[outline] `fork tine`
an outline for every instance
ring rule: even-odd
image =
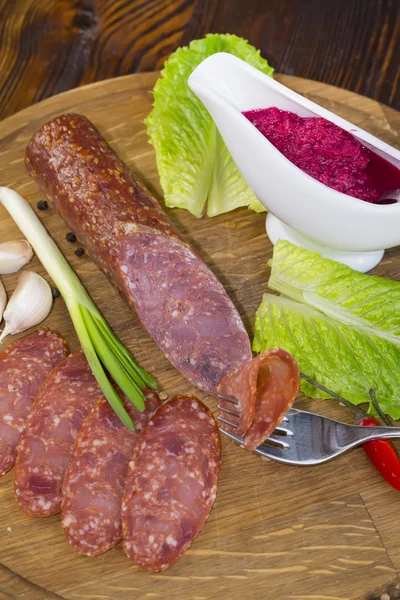
[[[267,439],[266,439],[262,445],[266,443],[265,442],[272,442],[278,444],[283,447],[288,449],[289,445],[285,440],[285,436],[280,436],[271,434]]]
[[[239,412],[235,412],[234,410],[230,410],[222,406],[221,407],[221,402],[218,402],[218,409],[220,413],[224,413],[236,419],[240,419],[240,415]],[[238,402],[227,396],[222,395],[218,395],[218,399],[229,403],[235,407],[239,407]],[[239,424],[231,421],[219,415],[218,420],[226,425],[233,428],[238,428]]]
[[[261,455],[267,458],[273,459],[279,462],[286,462],[285,457],[285,448],[281,446],[268,446],[262,443],[255,451],[256,453]]]
[[[285,447],[281,446],[268,446],[263,443],[256,448],[255,452],[258,454],[268,458],[271,458],[280,462],[286,462],[284,455]],[[221,430],[223,434],[232,440],[236,442],[243,448],[244,446],[242,437],[233,433],[229,432],[225,430]],[[271,437],[267,439],[271,439]]]
[[[235,400],[227,396],[226,396],[219,394],[218,393],[218,398],[222,400],[230,403],[236,406],[238,406],[238,404],[237,400]]]
[[[222,430],[223,433],[229,438],[243,446],[243,439],[242,437],[232,433],[225,430]]]
[[[231,439],[243,446],[243,437],[228,431],[222,429],[222,433]],[[266,441],[270,440],[279,443],[285,447],[288,447],[288,444],[282,440],[282,436],[270,436]],[[264,446],[264,443],[257,448],[260,449]],[[268,448],[272,448],[272,446],[268,446]]]
[[[218,408],[220,412],[224,412],[234,417],[239,418],[241,418],[240,417],[239,413],[234,412],[226,409],[218,405]]]
[[[227,420],[222,417],[221,418],[219,415],[218,420],[227,425],[231,427],[236,428],[238,427],[238,425]]]
[[[279,432],[287,436],[291,436],[290,437],[294,435],[294,432],[287,426],[282,426],[282,422],[280,425],[276,427],[275,432]]]

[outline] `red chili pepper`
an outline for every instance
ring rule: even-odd
[[[388,483],[395,489],[400,491],[400,457],[391,442],[387,440],[375,440],[364,443],[362,447],[372,463]],[[378,421],[354,405],[344,398],[329,390],[320,384],[314,381],[307,376],[301,373],[302,378],[345,405],[352,409],[355,416],[355,423],[362,426],[381,426]],[[376,400],[373,390],[370,390],[370,396],[376,410],[386,424],[391,425],[381,411],[379,405]]]
[[[372,463],[390,485],[395,489],[400,491],[400,459],[398,454],[392,444],[387,440],[374,440],[369,442],[364,443],[362,447]],[[363,426],[380,426],[379,422],[370,416],[356,423]]]

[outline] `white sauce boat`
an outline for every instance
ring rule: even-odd
[[[254,109],[273,107],[294,112],[303,117],[324,117],[352,134],[366,146],[400,169],[400,152],[374,136],[296,93],[232,55],[225,53],[217,53],[204,60],[190,76],[188,82],[191,89],[205,105],[215,122],[235,162],[249,186],[268,210],[266,227],[269,238],[274,244],[279,239],[285,239],[339,261],[363,272],[370,270],[382,260],[385,249],[400,245],[400,203],[384,205],[372,204],[334,190],[316,180],[294,165],[271,144],[241,112]]]

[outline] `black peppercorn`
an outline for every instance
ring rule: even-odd
[[[75,243],[77,240],[77,238],[75,234],[71,232],[68,232],[66,236],[66,240],[71,243]]]
[[[51,289],[53,300],[61,296],[60,292],[57,287],[51,287]]]
[[[44,200],[42,200],[37,203],[37,208],[42,211],[47,210],[49,206],[48,207],[48,202]]]
[[[81,257],[83,256],[85,252],[83,248],[77,248],[75,251],[76,256]]]

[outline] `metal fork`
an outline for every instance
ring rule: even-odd
[[[328,461],[368,441],[377,439],[400,438],[400,428],[379,426],[375,427],[368,427],[346,424],[312,413],[292,408],[288,411],[280,424],[264,443],[257,447],[255,452],[265,457],[287,464],[304,466],[317,465]],[[237,435],[221,429],[222,433],[243,446],[243,438]]]
[[[280,424],[274,431],[261,445],[256,448],[255,452],[263,456],[283,463],[295,465],[314,465],[324,463],[349,450],[369,441],[379,439],[400,438],[400,427],[369,427],[346,424],[309,412],[292,408],[286,414]],[[229,415],[239,417],[236,400],[219,395],[219,399],[227,401],[232,405],[232,411],[218,405],[220,411],[226,413],[228,418],[219,417],[220,422],[233,428],[237,428],[237,424],[229,419]],[[243,446],[243,437],[222,429],[222,433]],[[302,373],[300,376],[327,393],[331,392]],[[347,402],[335,393],[335,397],[341,401]]]

